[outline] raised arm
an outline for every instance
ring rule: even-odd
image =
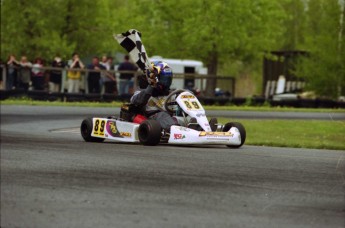
[[[140,107],[144,107],[145,106],[152,95],[153,88],[150,84],[147,88],[141,91],[136,91],[132,97],[131,98],[130,102],[135,105]]]

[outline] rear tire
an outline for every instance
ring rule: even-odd
[[[158,144],[160,142],[162,129],[161,128],[160,124],[155,120],[151,119],[147,120],[146,120],[140,124],[138,131],[138,135],[140,143],[144,144],[142,145],[154,146]]]
[[[102,142],[106,139],[102,138],[99,138],[91,136],[91,135],[93,128],[93,123],[92,118],[87,118],[82,121],[80,129],[81,130],[81,134],[83,138],[86,142]]]
[[[223,128],[223,132],[225,132],[229,131],[232,127],[236,127],[239,130],[241,139],[241,144],[239,145],[226,145],[229,147],[234,148],[238,148],[242,146],[245,142],[246,138],[246,131],[244,127],[241,123],[235,122],[229,122],[231,123],[226,123]]]

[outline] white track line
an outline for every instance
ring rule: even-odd
[[[48,130],[52,133],[67,133],[80,134],[80,129],[77,127],[73,127],[75,128],[68,128],[56,129]]]

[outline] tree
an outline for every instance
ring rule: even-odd
[[[282,18],[283,12],[279,5],[276,2],[263,0],[259,1],[252,1],[248,0],[240,1],[205,1],[198,1],[199,4],[194,11],[191,16],[187,18],[185,27],[186,37],[190,52],[194,53],[207,63],[209,74],[215,76],[219,67],[220,63],[231,60],[241,61],[245,63],[250,63],[256,60],[262,56],[265,50],[269,50],[276,45],[276,39],[282,31],[279,22]],[[210,80],[205,91],[207,95],[212,95],[215,87],[215,80]],[[194,26],[197,24],[203,26]]]
[[[285,11],[286,16],[282,22],[282,26],[285,31],[279,39],[281,41],[281,45],[280,49],[285,50],[297,50],[304,47],[305,38],[304,40],[306,25],[306,6],[304,0],[287,0],[280,2]]]
[[[122,25],[123,30],[127,30],[129,24],[131,28],[136,28],[143,33],[143,41],[149,54],[151,55],[156,54],[179,58],[189,58],[202,60],[208,68],[209,74],[215,77],[220,64],[230,60],[239,60],[247,62],[251,62],[258,59],[262,55],[265,50],[268,50],[275,46],[276,37],[279,36],[282,30],[279,24],[283,14],[283,9],[275,2],[268,0],[261,0],[257,1],[245,0],[241,1],[233,0],[226,1],[216,0],[199,0],[201,1],[187,0],[167,1],[135,0],[127,5],[126,12],[131,12],[131,14],[122,13],[122,22],[119,24],[127,24],[127,29]],[[207,95],[212,95],[216,85],[214,80],[210,80],[207,84]]]
[[[312,1],[309,1],[307,14],[308,20],[308,28],[305,33],[307,49],[310,53],[309,57],[302,59],[297,70],[297,75],[304,77],[307,81],[307,89],[315,91],[318,95],[337,98],[336,97],[344,93],[340,89],[345,87],[345,54],[344,47],[345,43],[343,38],[344,36],[344,7],[340,5],[338,0],[316,0]]]
[[[60,36],[56,28],[60,26],[59,18],[48,15],[61,14],[61,7],[57,4],[42,0],[33,1],[29,2],[24,0],[10,1],[6,0],[2,2],[1,13],[1,41],[2,51],[1,56],[4,57],[5,53],[25,54],[32,58],[40,56],[41,57],[46,57],[54,55],[58,52],[62,52],[63,55],[66,50],[73,48],[73,44],[69,44],[64,36]]]
[[[39,56],[48,60],[58,53],[64,57],[69,57],[75,50],[82,55],[97,54],[107,52],[114,47],[114,43],[112,39],[111,33],[114,23],[110,16],[111,5],[109,0],[90,1],[86,0],[81,0],[77,2],[70,0],[63,1],[43,0],[28,1],[22,0],[3,0],[1,4],[1,57],[3,58],[10,53],[21,54],[25,54],[32,58]]]

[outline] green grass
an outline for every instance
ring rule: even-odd
[[[246,120],[243,119],[239,120],[231,120],[233,122],[239,122],[244,125],[247,133],[246,145],[272,146],[283,147],[306,148],[329,149],[345,150],[345,121],[329,121],[307,120],[309,121],[301,120]],[[224,123],[231,121],[229,119],[219,118],[217,122]]]
[[[219,110],[240,111],[250,111],[275,112],[320,112],[324,113],[333,112],[345,113],[345,109],[340,109],[312,108],[299,108],[287,107],[283,107],[257,106],[236,106],[232,105],[224,106],[206,106],[208,105],[204,106],[205,110]]]
[[[121,107],[122,102],[118,101],[108,102],[72,102],[50,101],[41,101],[31,100],[27,98],[19,98],[17,99],[8,99],[0,101],[1,105],[25,105],[48,106],[62,106],[85,107]],[[266,112],[270,111],[283,112],[338,112],[345,113],[345,109],[326,109],[298,108],[280,107],[258,106],[259,107],[253,106],[239,106],[229,105],[221,106],[209,105],[204,106],[205,110],[218,110],[241,111],[261,111]]]

